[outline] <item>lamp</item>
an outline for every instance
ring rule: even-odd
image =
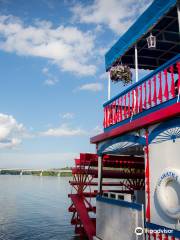
[[[153,33],[150,33],[150,36],[146,38],[148,46],[149,49],[156,48],[156,37],[151,34]]]

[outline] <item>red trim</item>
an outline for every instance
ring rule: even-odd
[[[70,196],[73,203],[76,209],[79,216],[84,227],[84,229],[87,235],[89,240],[93,240],[93,236],[95,236],[96,230],[95,226],[92,221],[88,214],[88,212],[83,198],[76,194],[71,194]]]
[[[176,103],[163,109],[161,109],[148,115],[135,120],[132,120],[132,122],[128,123],[111,130],[112,131],[105,132],[96,136],[92,137],[90,140],[91,143],[97,143],[107,139],[115,137],[121,134],[123,134],[131,131],[134,130],[150,125],[163,121],[172,117],[174,117],[180,115],[180,103]]]

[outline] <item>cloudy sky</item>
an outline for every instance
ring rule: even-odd
[[[29,1],[19,0],[0,0],[0,79],[1,84],[0,105],[0,168],[45,168],[71,166],[74,158],[80,152],[95,152],[95,146],[89,144],[89,138],[102,130],[102,120],[103,116],[102,105],[107,99],[107,78],[104,66],[104,54],[133,22],[150,4],[151,0],[49,0],[33,0]],[[124,87],[115,84],[112,88],[112,94],[119,92]]]

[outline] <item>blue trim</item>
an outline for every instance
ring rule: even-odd
[[[150,108],[150,109],[145,110],[142,112],[133,116],[132,121],[138,119],[147,115],[154,112],[167,107],[169,106],[177,103],[177,98],[174,98],[170,100],[155,106]],[[119,127],[125,124],[130,122],[131,118],[127,118],[129,119],[126,119],[118,123],[107,128],[104,128],[104,132],[110,131],[115,128]]]
[[[121,142],[125,142],[123,141],[138,143],[140,145],[141,145],[145,146],[146,142],[145,138],[141,136],[136,136],[128,134],[126,135],[117,137],[106,141],[100,148],[100,150],[99,148],[97,152],[99,156],[100,155],[101,155],[106,148],[113,145],[114,144]]]
[[[156,24],[160,18],[162,18],[172,7],[176,5],[176,0],[155,0],[149,7],[136,21],[127,31],[114,45],[106,54],[105,56],[105,60],[106,70],[108,70],[115,61],[120,57],[131,47],[145,34],[152,28],[152,26]]]
[[[126,94],[133,89],[138,86],[145,82],[147,80],[151,78],[156,74],[161,71],[165,69],[169,66],[170,66],[174,63],[178,61],[180,58],[180,54],[177,55],[173,58],[168,61],[164,64],[159,67],[155,70],[140,80],[136,83],[133,84],[125,90],[114,97],[108,101],[103,104],[103,108],[104,107],[111,103],[118,98]]]
[[[146,228],[154,230],[165,230],[163,229],[168,230],[173,230],[173,232],[172,233],[168,233],[169,236],[172,236],[176,238],[180,238],[180,231],[172,229],[162,226],[152,223],[146,222],[145,225]]]
[[[171,120],[166,122],[164,122],[154,129],[149,136],[149,140],[148,140],[150,144],[161,132],[162,132],[170,128],[175,127],[180,127],[180,118],[177,117],[177,118]]]
[[[124,201],[123,200],[119,200],[107,198],[99,196],[97,196],[96,198],[96,202],[97,201],[109,204],[120,206],[124,207],[129,208],[135,209],[141,211],[142,209],[142,205],[137,203]]]

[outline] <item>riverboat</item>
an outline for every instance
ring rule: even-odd
[[[105,55],[106,70],[109,74],[108,85],[108,101],[103,104],[104,113],[103,126],[105,131],[90,139],[91,143],[96,145],[96,154],[81,153],[79,158],[75,160],[75,165],[72,170],[73,178],[70,183],[74,190],[69,196],[72,202],[69,210],[72,214],[71,224],[75,225],[75,232],[81,236],[86,236],[90,240],[135,240],[139,239],[168,240],[180,240],[180,98],[180,0],[155,0],[127,31],[119,39]],[[121,64],[135,70],[135,82],[117,95],[111,98],[111,71]],[[142,69],[148,72],[144,78],[138,79]]]

